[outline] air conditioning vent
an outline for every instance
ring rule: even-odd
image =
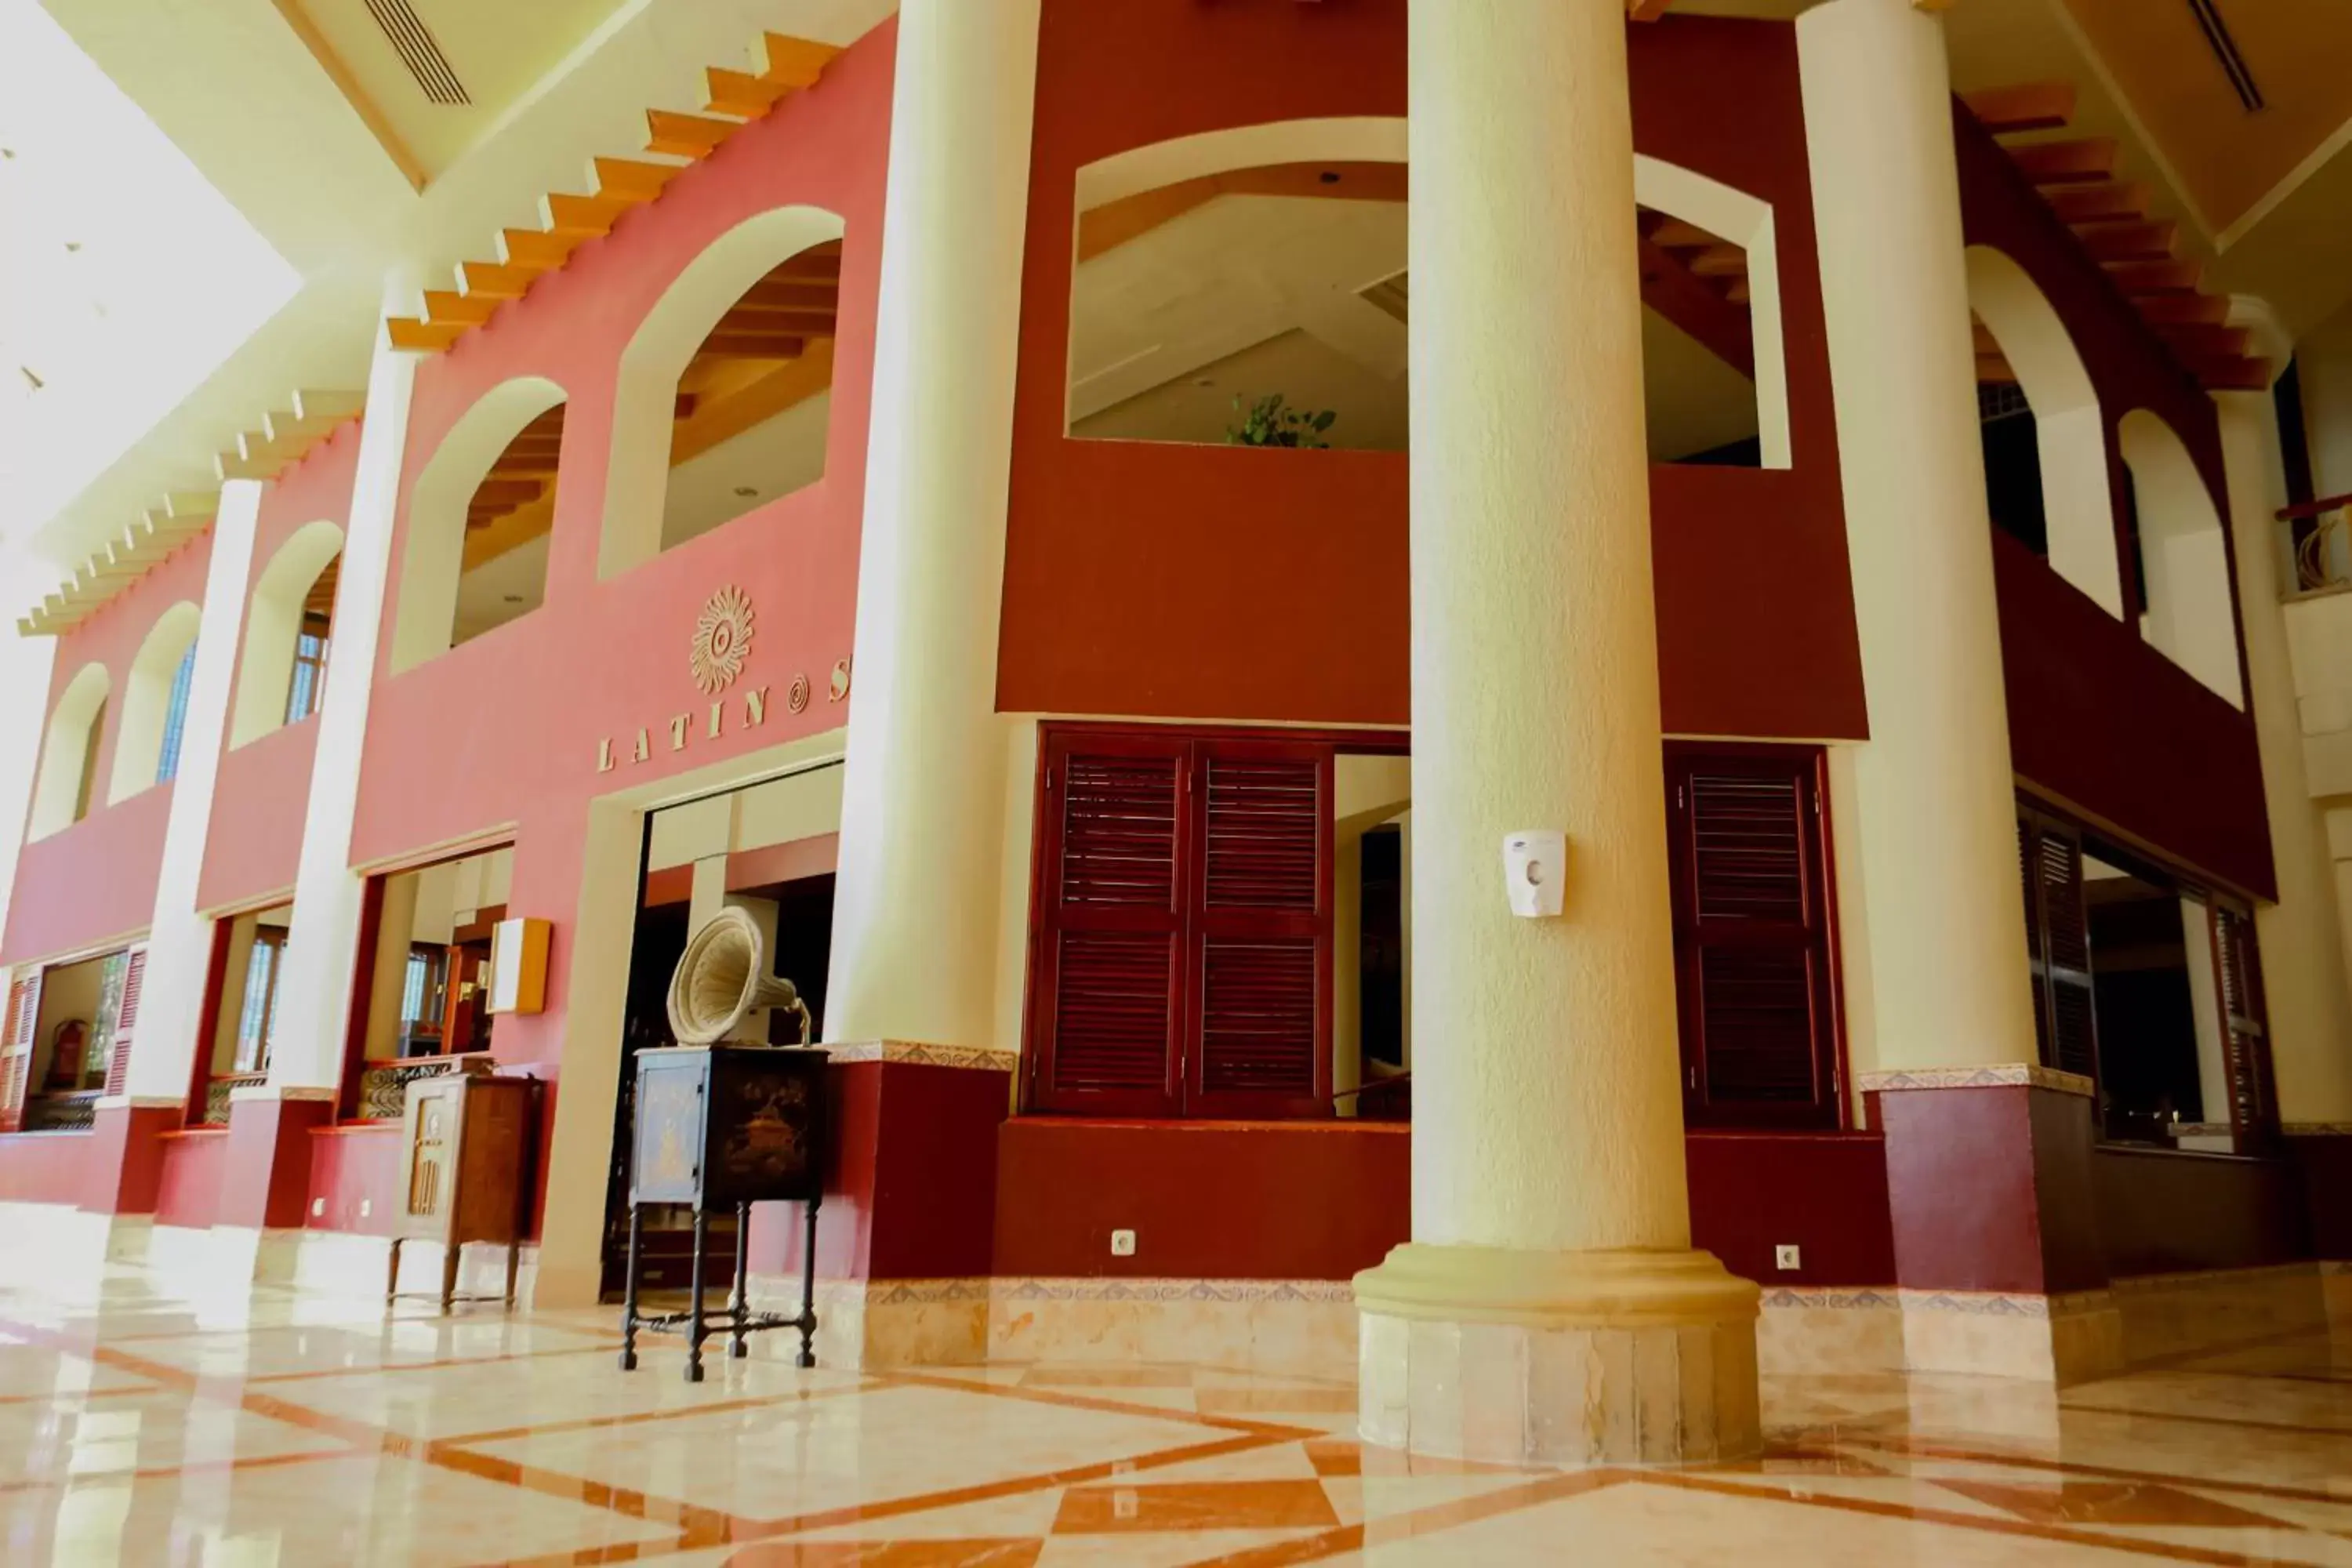
[[[2190,9],[2211,50],[2244,108],[2251,112],[2264,108],[2264,100],[2220,13],[2216,0],[2187,0]]]
[[[364,0],[368,12],[388,39],[428,100],[438,105],[468,106],[472,100],[433,36],[408,0]]]

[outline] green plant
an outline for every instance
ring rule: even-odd
[[[1336,410],[1312,411],[1286,407],[1284,395],[1271,394],[1245,405],[1241,395],[1235,395],[1232,405],[1243,422],[1227,429],[1228,444],[1265,447],[1325,448],[1329,444],[1321,437],[1336,421]]]

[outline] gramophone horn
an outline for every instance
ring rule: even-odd
[[[782,1009],[799,1016],[803,1044],[809,1035],[810,1018],[791,981],[766,973],[764,944],[758,924],[740,907],[724,907],[690,939],[675,970],[667,994],[667,1013],[673,1034],[680,1045],[708,1044],[731,1037],[750,1014],[763,1009]]]

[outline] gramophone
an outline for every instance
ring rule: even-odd
[[[715,1332],[729,1335],[730,1357],[746,1355],[745,1335],[779,1327],[801,1331],[800,1366],[814,1366],[814,1244],[823,1182],[824,1081],[827,1053],[808,1045],[813,1020],[791,981],[769,973],[761,929],[745,910],[732,906],[720,910],[690,938],[671,978],[666,1007],[677,1046],[637,1052],[621,1367],[635,1369],[636,1331],[683,1331],[688,1342],[688,1381],[702,1382],[701,1346]],[[796,1317],[751,1312],[745,1300],[750,1205],[761,1201],[798,1201],[805,1206],[803,1302]],[[685,1311],[644,1317],[637,1310],[642,1207],[647,1205],[688,1206],[694,1215],[688,1305]],[[731,1207],[736,1212],[735,1279],[729,1306],[719,1313],[704,1312],[703,1288],[709,1214]],[[798,1045],[782,1048],[745,1037],[754,1016],[772,1011],[798,1019]]]

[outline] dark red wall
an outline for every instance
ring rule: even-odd
[[[1337,1122],[1214,1123],[1106,1121],[1034,1116],[1006,1121],[1000,1131],[994,1268],[1001,1277],[1129,1276],[1160,1278],[1344,1279],[1375,1264],[1410,1234],[1410,1128],[1402,1123]],[[1110,1256],[1108,1233],[1116,1227],[1137,1231],[1137,1252],[1128,1258]]]
[[[2249,894],[2275,896],[2253,720],[2210,691],[2139,637],[2136,615],[2118,621],[2005,535],[1994,533],[2013,766],[2022,777],[2075,807]],[[2185,443],[2227,528],[2229,510],[2215,410],[2211,402],[1973,117],[1955,107],[1965,241],[2003,252],[2029,275],[2063,321],[2097,395],[2105,426],[2119,552],[2122,548],[2124,471],[2115,429],[2124,415],[2142,407],[2162,418]],[[2128,596],[2133,578],[2125,554],[2119,571]]]
[[[161,1139],[163,1159],[155,1215],[157,1224],[193,1228],[208,1228],[215,1220],[227,1159],[229,1135],[226,1128],[205,1128],[167,1134]]]
[[[2112,1276],[2258,1267],[2305,1259],[2312,1256],[2303,1186],[2294,1167],[2283,1161],[2244,1159],[2105,1145],[2093,1152],[2091,1170],[2104,1261]],[[2339,1190],[2324,1201],[2340,1215],[2352,1197],[2352,1191]]]
[[[1404,113],[1402,0],[1330,5],[1201,5],[1193,0],[1047,0],[1042,29],[998,705],[1019,710],[1395,723],[1407,721],[1406,458],[1399,453],[1267,452],[1216,447],[1070,440],[1063,434],[1076,179],[1078,169],[1114,153],[1197,132],[1284,120]],[[1677,18],[1631,31],[1635,141],[1643,153],[1700,171],[1775,205],[1796,468],[1784,471],[1654,468],[1652,498],[1665,723],[1672,731],[1833,738],[1864,733],[1791,28],[1782,25]]]
[[[1867,1133],[1783,1134],[1690,1132],[1685,1137],[1694,1246],[1714,1254],[1735,1274],[1772,1286],[1892,1286],[1897,1279],[1888,1205],[1885,1141]],[[1782,1272],[1775,1264],[1775,1246],[1793,1243],[1801,1247],[1801,1268]]]

